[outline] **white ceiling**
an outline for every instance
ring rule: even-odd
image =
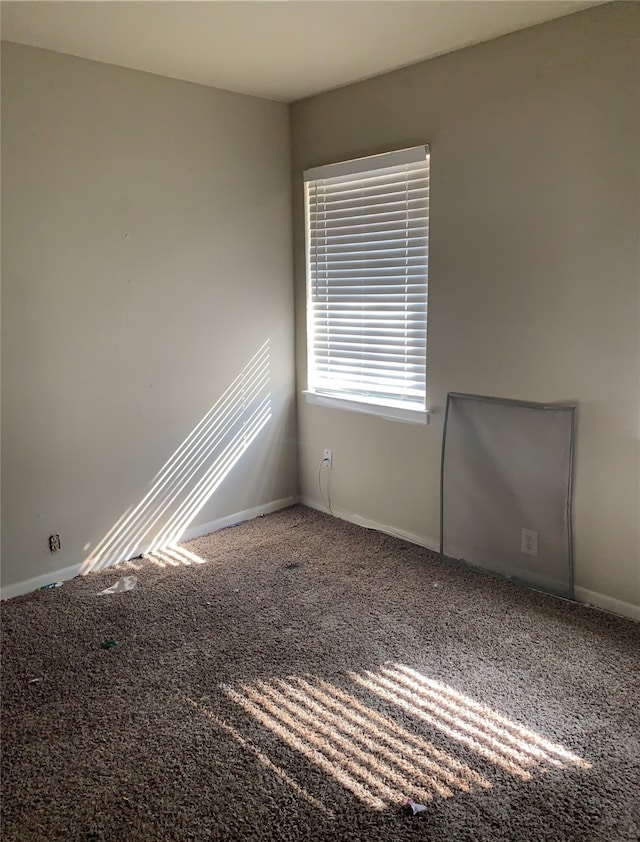
[[[598,4],[576,0],[363,0],[311,0],[224,2],[181,0],[138,0],[131,2],[94,0],[10,2],[3,0],[0,5],[2,39],[270,99],[293,101]]]

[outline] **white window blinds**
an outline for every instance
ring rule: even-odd
[[[429,164],[429,148],[424,146],[308,170],[305,174],[307,250],[308,388],[312,393],[383,405],[425,410],[426,368]]]

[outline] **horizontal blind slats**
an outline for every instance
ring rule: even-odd
[[[354,212],[361,212],[365,209],[370,210],[386,207],[403,206],[414,207],[419,203],[425,205],[428,201],[428,186],[424,183],[416,183],[402,188],[382,194],[373,190],[369,191],[352,191],[348,194],[333,197],[324,201],[317,200],[309,205],[309,211],[312,216],[333,218],[342,214],[348,215]]]
[[[349,220],[341,220],[339,224],[325,230],[318,227],[314,247],[320,250],[325,247],[330,247],[339,239],[345,242],[352,249],[362,248],[362,240],[372,240],[377,242],[384,243],[383,235],[387,235],[388,240],[399,240],[406,246],[419,244],[413,240],[423,240],[428,217],[424,213],[421,217],[409,219],[403,214],[401,219],[395,219],[391,216],[381,216],[377,218],[360,218]]]
[[[399,201],[386,204],[371,205],[365,208],[344,208],[333,210],[315,210],[309,214],[310,221],[316,225],[316,236],[321,237],[324,232],[330,233],[337,227],[360,221],[365,221],[369,220],[373,223],[382,218],[387,217],[392,221],[410,220],[422,221],[427,215],[428,203],[418,199],[414,201]]]
[[[330,258],[335,253],[343,254],[347,252],[352,253],[354,258],[378,251],[396,251],[406,246],[407,242],[406,237],[401,236],[394,232],[390,232],[386,237],[369,238],[365,232],[354,237],[347,237],[337,236],[329,238],[322,244],[316,243],[314,247],[315,253],[313,257],[315,261],[317,253],[318,259]],[[410,247],[419,247],[428,248],[428,238],[424,235],[410,239]]]
[[[425,397],[429,190],[429,160],[427,151],[406,150],[407,154],[391,153],[392,166],[385,166],[385,156],[375,156],[375,169],[366,172],[367,160],[317,169],[322,177],[306,182],[309,360],[309,388],[347,396],[390,398],[423,407]],[[411,163],[396,163],[406,157]]]

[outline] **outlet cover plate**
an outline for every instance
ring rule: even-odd
[[[523,528],[521,530],[521,552],[528,555],[536,557],[538,553],[538,534],[536,531]]]

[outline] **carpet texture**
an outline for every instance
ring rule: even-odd
[[[640,834],[640,627],[634,623],[440,562],[432,552],[297,506],[109,570],[11,600],[2,606],[3,658],[2,775],[2,840],[21,840],[440,840],[535,842],[539,840],[637,840]],[[134,591],[97,596],[124,574],[139,577]],[[427,808],[413,816],[405,805],[409,798]]]

